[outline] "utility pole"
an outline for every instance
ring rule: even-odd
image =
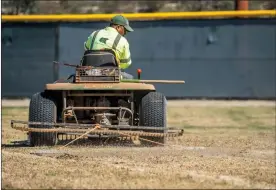
[[[249,0],[235,0],[235,10],[248,10],[248,6],[249,8],[248,3],[249,5],[248,1]]]

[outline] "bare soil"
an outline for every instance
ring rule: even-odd
[[[2,188],[31,189],[48,188],[63,189],[93,189],[97,188],[110,189],[118,189],[141,188],[153,189],[176,188],[180,189],[187,188],[220,188],[245,188],[276,189],[275,156],[275,107],[264,104],[257,105],[252,103],[246,105],[218,106],[214,103],[202,106],[197,106],[193,104],[183,106],[175,105],[170,105],[168,109],[168,120],[169,126],[186,129],[184,135],[177,138],[169,139],[167,147],[143,147],[126,144],[126,147],[110,144],[104,146],[92,144],[85,141],[80,141],[76,144],[63,148],[59,145],[55,147],[28,147],[12,145],[13,140],[26,140],[26,133],[14,130],[10,126],[10,119],[27,120],[28,108],[2,108]]]

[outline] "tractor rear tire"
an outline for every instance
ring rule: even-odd
[[[162,93],[156,92],[151,92],[149,93],[143,97],[140,106],[140,125],[142,126],[157,127],[162,127],[167,128],[167,114],[166,116],[167,108],[167,102],[166,98]],[[163,144],[163,145],[162,145],[141,140],[146,145],[154,145],[163,146],[166,142],[166,137],[148,137],[144,138],[146,139],[157,142]],[[151,132],[161,132],[159,131],[148,131]],[[160,131],[164,133],[166,131]]]
[[[56,122],[56,114],[57,110],[56,105],[54,100],[44,92],[40,92],[42,93],[37,93],[33,95],[30,102],[29,111],[29,121],[36,122]],[[48,132],[30,132],[29,135],[30,145],[33,146],[52,146],[56,144],[57,139],[57,135],[56,133]],[[53,128],[53,126],[39,125],[30,125],[31,128]]]

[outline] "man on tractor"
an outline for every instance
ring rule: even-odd
[[[120,15],[116,15],[111,19],[110,26],[107,27],[103,29],[95,31],[89,36],[86,42],[84,42],[84,49],[87,50],[96,50],[109,49],[113,50],[116,56],[116,58],[119,62],[119,66],[121,69],[125,69],[129,67],[132,64],[130,51],[129,46],[128,40],[124,37],[128,31],[129,32],[135,31],[129,26],[129,22],[124,16]],[[132,79],[133,79],[133,76],[124,72],[121,72],[123,78]]]

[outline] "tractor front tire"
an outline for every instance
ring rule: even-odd
[[[167,102],[166,98],[162,93],[156,92],[151,92],[149,93],[143,97],[140,106],[140,125],[142,126],[157,127],[162,127],[167,128],[167,117],[166,113],[167,109]],[[146,137],[146,139],[160,143],[162,144],[160,144],[143,141],[143,144],[152,146],[155,145],[161,146],[165,144],[166,144],[166,137]],[[148,131],[151,132],[161,132],[159,131]],[[164,133],[166,131],[160,131]]]
[[[54,100],[44,92],[40,92],[42,93],[37,93],[33,95],[30,102],[29,111],[29,121],[32,122],[52,122],[50,123],[56,122],[56,114],[57,110],[56,105]],[[30,145],[33,146],[52,146],[56,144],[57,138],[57,134],[52,132],[30,132],[29,135]],[[53,126],[41,125],[30,125],[31,128],[53,128]]]

